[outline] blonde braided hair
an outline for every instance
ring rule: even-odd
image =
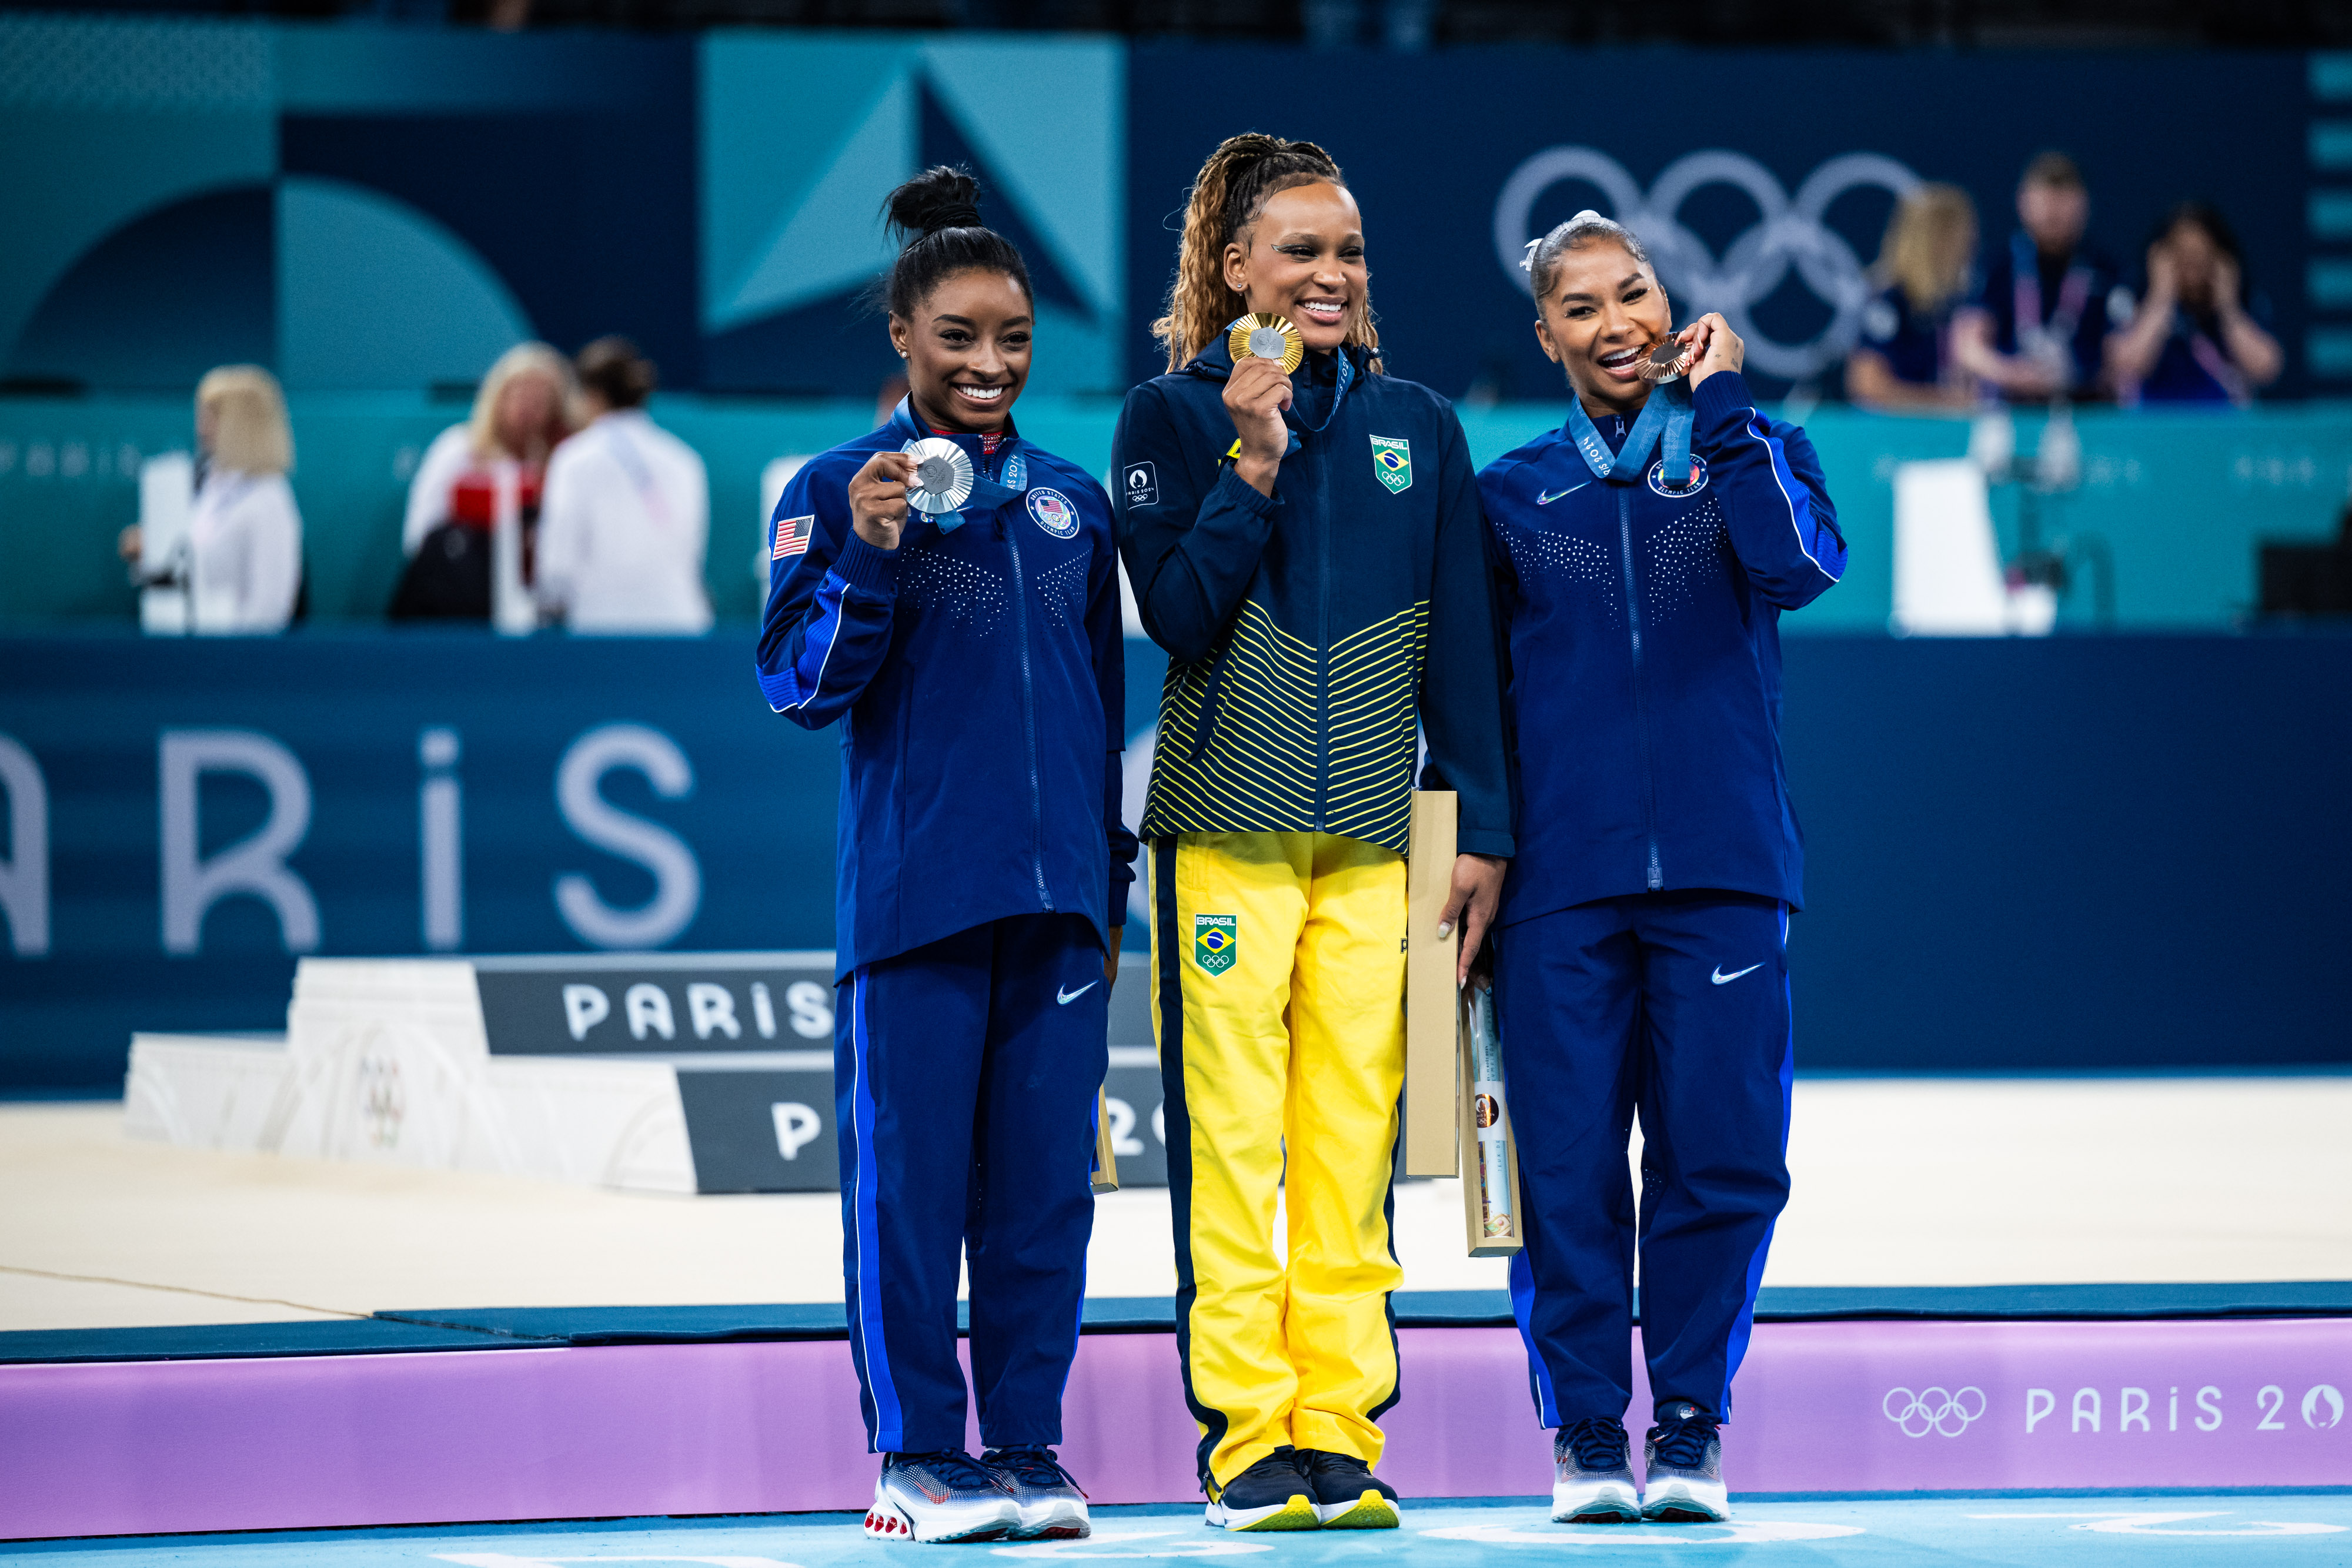
[[[1309,183],[1329,183],[1346,189],[1343,173],[1329,154],[1315,143],[1250,132],[1226,139],[1205,161],[1189,193],[1176,277],[1168,294],[1167,313],[1152,324],[1153,335],[1167,349],[1169,371],[1179,371],[1248,308],[1246,301],[1224,282],[1223,256],[1226,246],[1253,225],[1270,198],[1281,191]],[[1369,366],[1375,374],[1382,369],[1377,351],[1379,340],[1367,297],[1354,304],[1345,340],[1346,345],[1374,350]]]

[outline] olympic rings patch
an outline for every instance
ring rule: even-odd
[[[1933,1386],[1916,1392],[1899,1386],[1888,1391],[1882,1403],[1883,1413],[1908,1437],[1923,1437],[1932,1431],[1951,1438],[1960,1436],[1974,1420],[1983,1416],[1989,1405],[1983,1390],[1971,1385],[1954,1392]]]

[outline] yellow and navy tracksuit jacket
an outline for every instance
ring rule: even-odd
[[[1269,498],[1234,474],[1234,429],[1221,399],[1233,362],[1219,340],[1184,367],[1130,392],[1113,444],[1119,545],[1145,629],[1171,655],[1142,834],[1152,845],[1155,1024],[1160,1050],[1179,1280],[1178,1323],[1188,1398],[1202,1432],[1199,1468],[1210,1492],[1284,1445],[1379,1458],[1378,1416],[1396,1399],[1396,1353],[1386,1298],[1400,1278],[1390,1239],[1390,1198],[1402,1057],[1404,861],[1417,745],[1425,734],[1433,771],[1460,794],[1460,849],[1496,856],[1512,852],[1496,630],[1475,475],[1451,405],[1423,386],[1372,372],[1361,350],[1308,357],[1294,378],[1293,443]],[[1286,1255],[1272,1247],[1277,1202],[1286,1207]]]

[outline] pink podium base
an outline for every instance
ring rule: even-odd
[[[793,1342],[0,1366],[0,1538],[860,1508],[872,1486],[848,1351],[841,1342]],[[1737,1493],[2340,1486],[2352,1480],[2352,1319],[2157,1321],[1771,1322],[1757,1326],[1726,1438],[1727,1469]],[[1408,1497],[1538,1494],[1549,1490],[1549,1437],[1535,1425],[1521,1344],[1508,1328],[1402,1330],[1402,1385],[1381,1470]],[[1192,1500],[1195,1428],[1182,1403],[1171,1334],[1087,1334],[1067,1389],[1063,1457],[1099,1502]]]

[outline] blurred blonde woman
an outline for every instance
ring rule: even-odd
[[[1849,356],[1846,370],[1847,394],[1857,404],[1891,411],[1965,410],[1977,401],[1974,382],[1957,363],[1952,353],[1951,323],[1954,311],[1967,298],[1978,237],[1975,206],[1964,190],[1948,183],[1926,183],[1901,199],[1888,226],[1872,279],[1880,288],[1865,308],[1861,341]]]
[[[119,542],[122,555],[138,562],[143,580],[185,588],[189,629],[203,633],[271,634],[285,631],[295,611],[301,576],[301,521],[287,476],[293,464],[293,446],[283,395],[275,376],[257,365],[215,368],[202,379],[195,395],[197,459],[194,493],[184,538],[164,560],[148,559],[142,528],[127,528]]]
[[[391,611],[395,619],[495,620],[502,630],[530,630],[538,615],[528,591],[530,539],[538,517],[546,464],[554,447],[576,429],[577,383],[569,360],[544,343],[524,342],[504,352],[484,377],[467,421],[442,432],[427,449],[412,481],[403,533],[403,549],[411,561]]]

